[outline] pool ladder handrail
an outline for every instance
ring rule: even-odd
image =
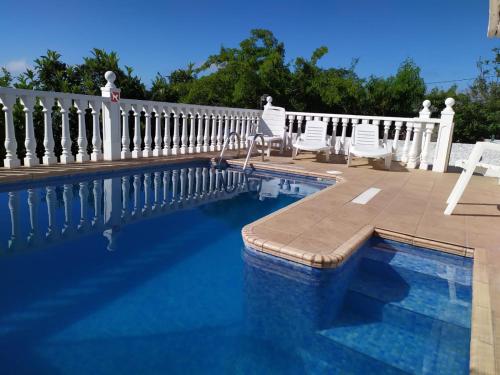
[[[253,137],[243,166],[243,171],[245,171],[252,153],[253,148],[255,144],[257,138],[261,138],[261,142],[262,150],[261,148],[262,162],[264,162],[265,161],[264,156],[265,152],[264,137],[262,133],[256,133]]]
[[[241,140],[240,135],[235,131],[233,131],[229,133],[224,142],[223,145],[222,149],[217,162],[216,161],[216,166],[220,168],[221,161],[222,163],[224,153],[230,141],[232,136],[236,136],[237,142],[237,157],[239,157],[240,153],[241,144]]]
[[[230,141],[232,136],[235,136],[237,140],[237,157],[239,157],[241,149],[241,139],[239,133],[235,131],[229,133],[225,140],[220,154],[216,164],[217,167],[220,167],[222,161],[224,153]],[[264,161],[264,152],[265,154],[264,146],[265,148],[264,141],[264,137],[262,133],[256,133],[253,137],[252,141],[245,160],[243,167],[243,171],[245,171],[252,153],[253,147],[255,146],[255,142],[257,138],[261,138],[261,142],[262,150],[261,148],[262,161]]]

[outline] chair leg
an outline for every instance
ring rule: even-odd
[[[297,156],[299,152],[299,149],[298,148],[294,148],[292,152],[292,158],[293,160],[296,159]]]
[[[270,158],[271,154],[271,142],[270,142],[267,149],[267,157]]]
[[[349,152],[347,160],[347,167],[351,167],[350,166],[352,162],[352,156]]]

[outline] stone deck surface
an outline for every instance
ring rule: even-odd
[[[336,267],[346,260],[357,247],[373,234],[387,238],[454,253],[460,255],[474,257],[471,356],[471,373],[484,374],[494,374],[500,367],[500,279],[500,257],[497,253],[500,249],[500,188],[496,179],[474,176],[453,215],[448,217],[443,214],[446,199],[458,177],[454,172],[444,174],[418,170],[408,170],[394,162],[391,171],[384,171],[381,163],[368,164],[364,159],[355,160],[351,168],[346,167],[344,159],[339,157],[330,162],[318,160],[310,154],[302,154],[294,161],[289,157],[273,156],[264,164],[256,158],[252,159],[253,166],[310,175],[336,177],[327,171],[339,171],[337,184],[248,225],[243,230],[244,240],[251,248],[315,267]],[[213,157],[218,153],[186,155],[120,161],[22,168],[0,170],[0,184],[63,175],[109,171]],[[372,186],[382,190],[365,205],[351,203],[353,199]],[[230,161],[236,164],[242,164],[242,159]]]

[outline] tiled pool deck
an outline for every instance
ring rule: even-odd
[[[500,369],[500,298],[494,298],[500,296],[500,259],[495,252],[500,251],[500,189],[495,178],[473,177],[453,216],[444,216],[445,201],[459,175],[451,173],[442,174],[417,170],[408,170],[394,163],[391,171],[386,171],[377,165],[367,165],[364,160],[354,161],[354,167],[348,169],[342,159],[335,160],[331,163],[319,162],[310,154],[304,154],[294,161],[289,157],[273,156],[269,162],[262,163],[255,159],[254,166],[321,177],[334,177],[328,171],[340,171],[337,184],[246,226],[243,230],[243,236],[246,243],[254,249],[316,267],[334,267],[340,264],[366,239],[374,233],[383,237],[467,256],[474,257],[471,356],[471,374],[495,374],[495,368]],[[93,173],[129,168],[159,165],[172,162],[206,158],[216,154],[200,154],[121,161],[75,164],[64,166],[7,169],[0,170],[0,183],[29,180],[68,174]],[[366,204],[362,205],[350,202],[371,186],[382,190]],[[242,160],[234,160],[230,163],[242,164]]]

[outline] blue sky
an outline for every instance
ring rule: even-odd
[[[385,76],[393,74],[404,59],[410,57],[422,68],[422,75],[427,82],[441,81],[475,77],[477,57],[490,57],[492,48],[500,46],[499,39],[488,39],[486,35],[488,19],[488,0],[342,0],[312,0],[240,1],[221,0],[145,1],[111,0],[59,1],[5,0],[2,6],[0,64],[16,73],[50,48],[62,53],[64,61],[72,64],[81,62],[83,57],[94,47],[117,51],[123,64],[131,65],[148,86],[157,71],[167,75],[173,69],[186,66],[188,62],[201,63],[211,54],[217,53],[221,45],[231,47],[247,37],[251,28],[264,28],[272,30],[278,39],[285,43],[287,60],[291,61],[298,56],[308,57],[317,46],[326,45],[330,52],[319,63],[323,66],[347,66],[355,56],[360,58],[357,71],[363,78],[370,75]],[[460,87],[466,86],[468,82],[461,82]]]

